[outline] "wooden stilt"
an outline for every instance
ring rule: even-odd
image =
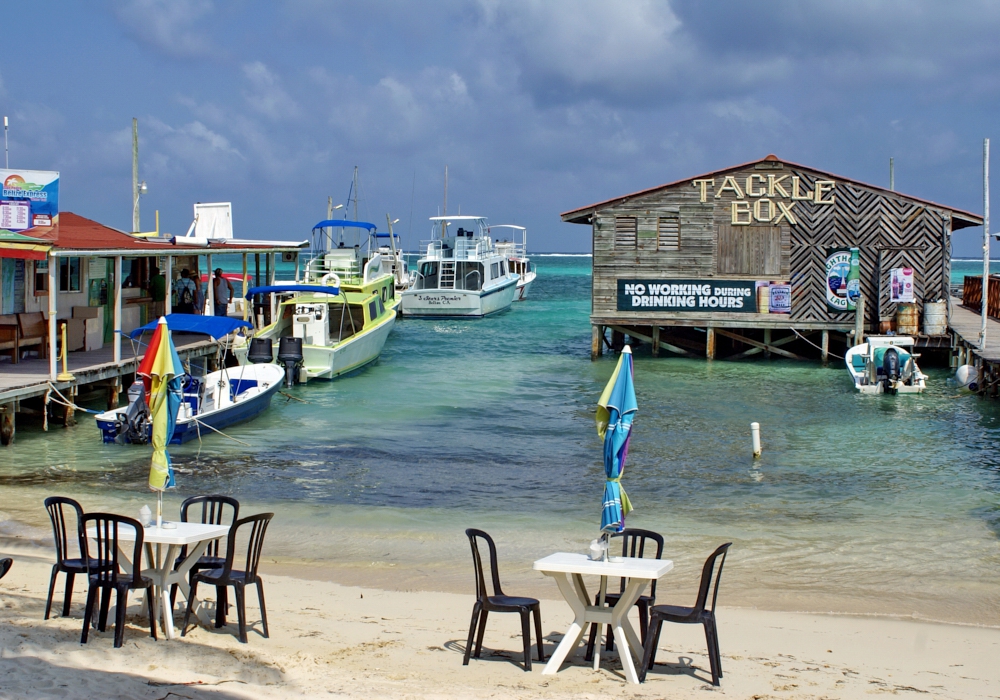
[[[865,328],[865,300],[864,296],[860,296],[856,302],[855,325],[855,334],[854,343],[857,345],[864,342]]]
[[[599,325],[592,325],[592,336],[591,359],[592,361],[596,361],[603,353],[603,327]]]
[[[76,424],[75,417],[75,411],[72,406],[62,406],[64,411],[63,416],[63,423],[64,427],[70,427]],[[70,403],[75,403],[76,395],[76,386],[75,385],[63,394],[68,398]]]
[[[13,442],[15,434],[15,403],[10,403],[0,407],[0,445],[7,446]]]
[[[660,326],[653,326],[651,335],[652,353],[652,357],[658,357],[659,353],[660,341]]]
[[[108,387],[107,396],[107,410],[113,410],[119,406],[120,396],[121,388],[122,390],[121,378],[117,377]]]
[[[764,351],[765,357],[770,358],[771,356],[771,352],[770,348],[771,342],[772,329],[766,327],[763,331],[764,337],[763,341],[765,346]]]
[[[719,329],[717,333],[731,338],[735,341],[748,345],[752,345],[750,349],[727,358],[729,360],[736,360],[745,358],[762,352],[766,349],[764,343],[740,336],[730,331],[726,331]],[[777,340],[773,340],[769,346],[771,352],[794,359],[805,359],[786,350],[779,349],[780,346],[790,343],[797,338],[794,334]]]
[[[625,342],[625,334],[617,329],[612,331],[611,347],[616,352],[620,352],[624,346]]]
[[[709,360],[714,360],[716,352],[716,329],[708,326],[706,336],[706,358]]]
[[[46,390],[43,400],[43,431],[46,432],[48,431],[48,424],[50,401],[50,390]]]
[[[676,354],[694,357],[700,357],[701,347],[696,347],[697,353],[688,351],[683,348],[665,341],[660,340],[658,344],[660,348]],[[636,331],[633,329],[623,329],[622,330],[623,334],[627,333],[630,338],[652,343],[652,338]],[[688,342],[686,341],[676,341],[679,342]]]
[[[829,359],[829,330],[823,330],[821,334],[821,358],[823,366],[827,366]]]

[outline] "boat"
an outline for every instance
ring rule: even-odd
[[[537,275],[526,254],[526,227],[514,225],[491,225],[488,230],[492,233],[494,229],[511,229],[511,240],[497,241],[495,245],[498,252],[506,257],[508,261],[508,266],[511,271],[519,275],[514,301],[523,301],[527,297],[530,287]],[[519,234],[521,240],[517,240]]]
[[[301,283],[250,288],[246,295],[248,300],[258,294],[276,294],[275,321],[256,331],[252,339],[237,343],[233,350],[240,364],[278,362],[285,366],[287,382],[315,379],[333,379],[359,370],[378,359],[395,321],[399,299],[395,292],[395,278],[386,268],[377,249],[375,224],[346,220],[325,220],[313,227],[315,255],[305,265],[304,278]],[[322,246],[316,247],[315,240],[318,233],[323,236]],[[337,234],[328,233],[332,229],[339,229]]]
[[[922,373],[916,363],[916,354],[912,351],[915,343],[913,337],[888,335],[889,336],[869,336],[864,343],[851,347],[845,355],[845,363],[857,391],[866,394],[912,394],[924,392],[926,376]]]
[[[394,285],[397,295],[412,286],[415,280],[415,273],[409,270],[405,255],[401,248],[399,235],[393,232],[392,227],[398,220],[392,221],[387,213],[388,233],[375,233],[378,244],[378,252],[382,257],[383,265],[394,278]],[[380,239],[388,239],[384,244]]]
[[[427,318],[481,318],[510,308],[520,276],[509,269],[508,259],[497,251],[489,234],[485,216],[432,216],[432,239],[421,244],[423,256],[418,260],[415,280],[413,286],[401,293],[401,311],[404,316]]]
[[[274,394],[282,385],[285,370],[275,365],[251,365],[221,369],[201,376],[185,375],[180,403],[170,444],[181,444],[252,419],[268,408]],[[105,443],[146,444],[151,440],[152,425],[146,398],[148,388],[140,378],[128,390],[129,405],[98,414],[95,420]],[[250,327],[249,323],[233,318],[170,313],[166,318],[168,328],[174,333],[194,333],[208,335],[219,343],[237,330]],[[156,327],[158,320],[134,330],[129,336],[134,340],[140,340],[143,333],[152,333]]]

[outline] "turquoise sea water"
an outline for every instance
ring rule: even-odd
[[[529,299],[500,316],[478,321],[399,321],[378,364],[348,379],[294,388],[291,393],[306,404],[280,397],[257,421],[226,431],[252,448],[216,436],[172,449],[180,486],[165,497],[169,516],[186,495],[210,492],[233,493],[249,512],[267,509],[277,513],[266,548],[270,570],[399,588],[471,591],[471,565],[464,528],[476,525],[494,533],[500,547],[509,588],[558,597],[552,582],[530,570],[531,560],[557,550],[583,551],[599,527],[603,472],[592,412],[616,359],[589,360],[590,258],[537,256],[538,277]],[[931,369],[928,393],[918,397],[861,397],[854,393],[844,368],[776,359],[732,362],[650,357],[648,348],[638,348],[634,364],[639,405],[624,483],[636,508],[628,524],[662,531],[676,568],[661,585],[661,599],[689,600],[703,559],[719,542],[734,541],[723,584],[723,603],[764,608],[899,614],[1000,625],[1000,404],[957,395],[945,385],[948,371]],[[41,433],[39,425],[23,421],[14,446],[0,452],[0,535],[25,537],[49,546],[42,497],[55,493],[74,495],[88,506],[130,513],[155,500],[146,488],[149,448],[102,445],[92,419],[81,415],[78,427]],[[750,455],[749,422],[761,422],[765,454],[755,464]]]

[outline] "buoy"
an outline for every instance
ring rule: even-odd
[[[759,458],[761,455],[760,428],[759,423],[753,421],[751,427],[753,454],[754,458]]]
[[[954,380],[958,388],[974,392],[978,390],[978,368],[973,365],[966,364],[959,367],[956,371]]]

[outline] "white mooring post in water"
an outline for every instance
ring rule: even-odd
[[[751,422],[752,445],[754,458],[759,458],[761,454],[760,427],[758,422]]]

